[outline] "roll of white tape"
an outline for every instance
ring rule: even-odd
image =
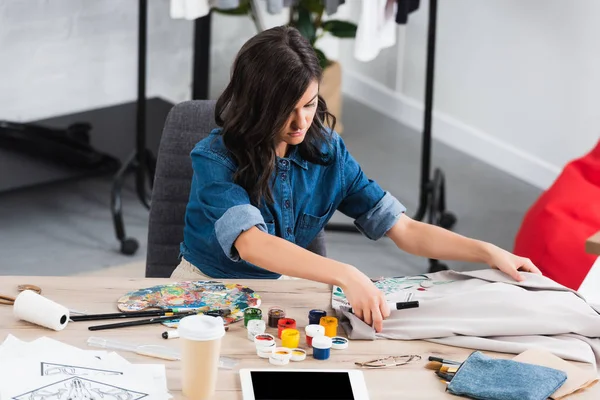
[[[65,307],[30,290],[25,290],[18,295],[14,302],[13,311],[16,318],[57,331],[63,330],[67,325],[70,317],[69,310]]]

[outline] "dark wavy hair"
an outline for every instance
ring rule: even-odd
[[[294,108],[305,92],[312,81],[321,82],[322,72],[317,55],[308,41],[294,27],[280,26],[263,31],[247,41],[237,55],[232,67],[230,82],[216,103],[215,118],[217,125],[221,126],[225,146],[232,154],[237,164],[234,181],[247,191],[253,204],[259,205],[263,200],[272,203],[271,183],[276,159],[275,140],[283,128]],[[335,117],[328,112],[326,103],[319,95],[315,117],[302,143],[298,145],[299,154],[307,161],[320,164],[328,164],[328,152],[322,151],[331,145],[329,132],[325,126],[335,130]]]

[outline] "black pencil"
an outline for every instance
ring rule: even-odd
[[[162,310],[149,310],[145,311],[125,312],[118,313],[96,314],[82,315],[72,316],[69,318],[73,321],[88,321],[99,320],[114,319],[129,318],[146,317],[161,316],[165,316],[169,314],[173,314],[173,309],[164,309]]]

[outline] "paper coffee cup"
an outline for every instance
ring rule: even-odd
[[[203,315],[192,315],[180,320],[178,330],[182,347],[181,357],[182,365],[182,392],[187,398],[197,400],[205,400],[212,399],[215,392],[217,379],[222,338],[225,333],[223,318]]]

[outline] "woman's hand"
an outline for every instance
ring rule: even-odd
[[[517,271],[524,271],[539,274],[541,275],[541,271],[527,258],[517,256],[496,246],[490,244],[488,251],[488,264],[493,268],[504,272],[519,282],[524,280],[523,276]]]
[[[369,325],[374,327],[377,332],[381,332],[383,325],[383,320],[390,316],[390,311],[385,299],[384,293],[376,287],[372,281],[363,273],[354,267],[350,267],[349,272],[343,279],[341,286],[352,309],[355,315]]]

